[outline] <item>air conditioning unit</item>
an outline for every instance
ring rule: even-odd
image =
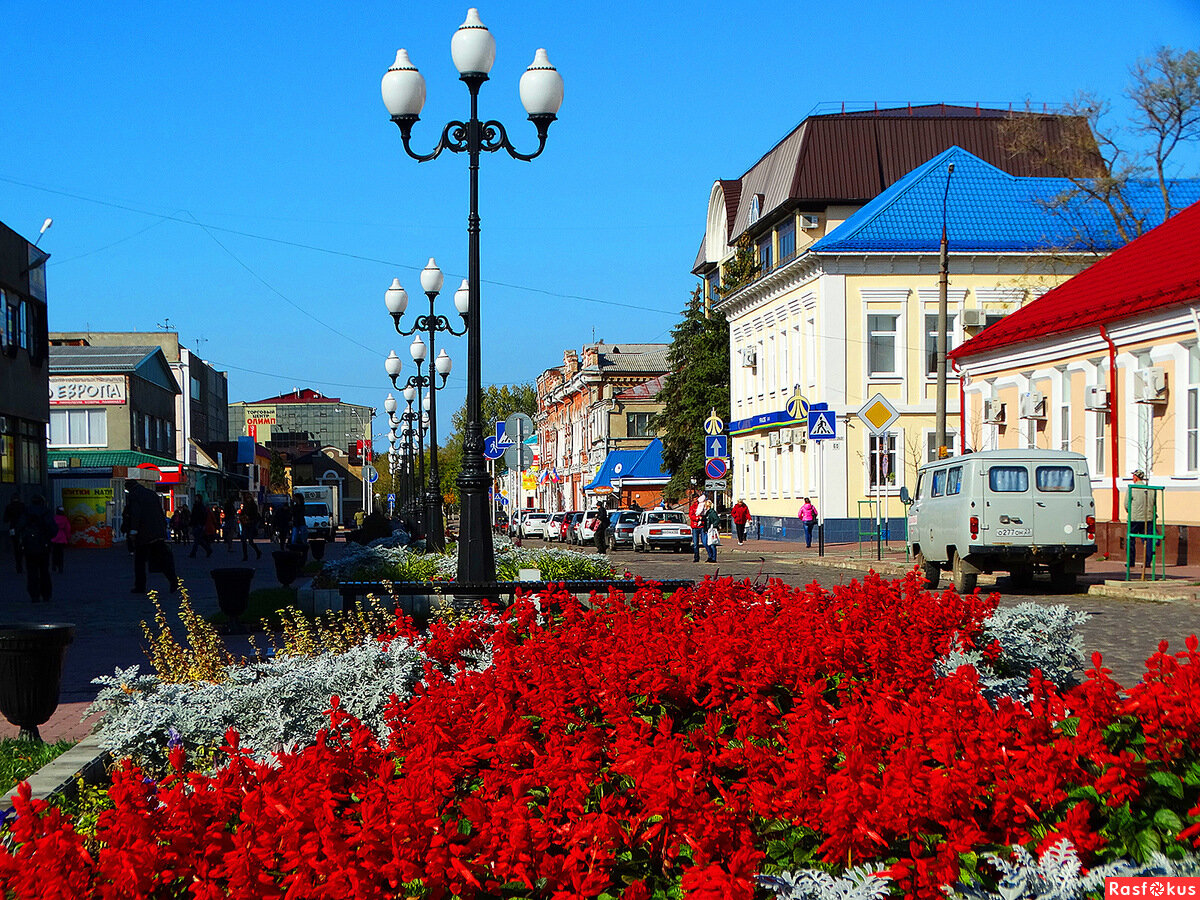
[[[1020,394],[1020,417],[1024,419],[1046,419],[1045,404],[1045,396],[1039,391],[1030,391]]]
[[[782,442],[781,431],[772,431],[768,437],[768,442],[770,447],[779,447]]]
[[[986,424],[996,425],[1003,424],[1005,420],[1005,404],[999,401],[987,399],[983,401],[983,422]]]
[[[804,214],[800,216],[801,222],[801,227],[805,230],[814,230],[819,228],[819,219],[818,215]]]
[[[51,468],[69,468],[69,461],[64,459],[59,459],[51,461]]]
[[[752,347],[742,348],[742,366],[752,368],[756,366],[756,349]]]
[[[759,455],[759,440],[748,440],[745,445],[745,450],[746,454]]]
[[[806,431],[802,429],[793,429],[794,441],[794,446],[804,449],[807,443]]]
[[[1108,391],[1106,387],[1101,385],[1089,385],[1085,387],[1085,408],[1089,410],[1107,410],[1109,404]]]
[[[1144,403],[1166,402],[1166,371],[1161,367],[1147,367],[1135,370],[1134,375],[1134,401]]]
[[[795,438],[796,430],[788,428],[789,429],[782,429],[780,435],[781,443],[789,445],[793,444]]]
[[[986,310],[975,308],[977,309],[964,309],[962,312],[962,324],[964,328],[979,328],[985,326],[986,322]]]

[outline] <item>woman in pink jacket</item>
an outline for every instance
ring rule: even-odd
[[[64,549],[69,540],[71,529],[70,521],[66,515],[64,507],[59,506],[54,517],[54,521],[56,528],[56,533],[51,539],[51,569],[55,572],[63,573],[63,557]]]
[[[805,497],[803,505],[799,508],[798,517],[805,527],[806,543],[806,547],[811,548],[813,530],[816,523],[818,514],[816,509],[808,497]]]

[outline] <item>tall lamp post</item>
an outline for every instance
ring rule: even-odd
[[[943,213],[939,260],[939,282],[937,332],[937,367],[935,441],[940,457],[945,451],[946,443],[947,394],[948,296],[948,252],[947,229],[947,203],[950,178],[954,170],[954,164],[950,163],[947,171],[943,202]]]
[[[455,330],[446,317],[435,313],[435,300],[444,285],[444,275],[431,256],[421,275],[421,284],[429,302],[429,314],[416,317],[413,328],[404,331],[400,324],[408,302],[407,293],[396,278],[385,293],[385,303],[398,335],[407,336],[419,332],[427,333],[429,339],[428,352],[430,359],[429,373],[424,384],[429,388],[428,409],[430,424],[430,473],[426,499],[427,519],[426,547],[440,553],[445,547],[442,494],[437,458],[436,397],[439,388],[433,377],[435,368],[442,380],[441,386],[445,385],[452,363],[444,349],[438,354],[436,350],[436,335],[441,332],[461,337],[468,329]],[[455,294],[455,303],[461,317],[466,321],[469,313],[469,292],[461,287]],[[421,342],[422,360],[417,358],[418,343],[414,340],[414,361],[417,365],[419,375],[424,353],[424,342]]]
[[[451,56],[470,95],[470,118],[465,122],[454,120],[445,126],[437,146],[428,154],[415,153],[410,146],[411,132],[425,103],[425,81],[403,48],[398,51],[395,62],[383,77],[381,88],[384,104],[400,131],[405,152],[419,163],[437,158],[444,149],[468,154],[470,183],[468,229],[469,245],[468,275],[469,311],[467,318],[468,343],[466,413],[462,468],[458,483],[461,500],[460,537],[457,575],[459,583],[495,581],[495,559],[489,520],[488,499],[489,479],[483,454],[483,432],[481,417],[480,253],[478,199],[478,172],[480,152],[504,150],[515,159],[530,161],[543,151],[549,126],[555,119],[563,97],[563,81],[542,48],[537,51],[533,62],[520,79],[520,98],[538,134],[538,147],[532,154],[522,154],[512,146],[502,123],[492,120],[481,122],[478,117],[478,94],[495,60],[495,40],[480,20],[476,9],[472,8],[451,41]]]

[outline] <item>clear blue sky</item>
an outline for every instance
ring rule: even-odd
[[[101,3],[83,2],[6,4],[0,43],[6,129],[0,156],[0,220],[32,240],[47,215],[56,221],[40,244],[53,255],[47,272],[52,330],[152,330],[162,322],[229,375],[230,400],[255,400],[301,385],[379,408],[389,388],[381,361],[394,347],[410,369],[408,342],[394,334],[382,293],[397,275],[411,294],[410,309],[425,302],[416,273],[432,255],[449,275],[439,310],[453,316],[452,292],[466,272],[467,169],[465,155],[448,153],[424,165],[408,159],[380,100],[379,81],[401,46],[425,74],[429,94],[413,143],[431,149],[446,121],[468,116],[468,95],[450,61],[449,39],[466,14],[467,3]],[[1200,48],[1200,4],[1193,0],[1059,2],[793,3],[499,2],[479,7],[497,42],[497,61],[481,97],[481,117],[500,119],[523,150],[536,143],[517,96],[518,78],[542,46],[565,80],[565,100],[543,156],[530,164],[486,154],[481,165],[484,383],[528,381],[587,341],[666,341],[690,290],[712,181],[737,177],[820,103],[845,101],[1060,102],[1082,88],[1112,98],[1116,121],[1124,118],[1129,65],[1162,44]],[[466,339],[444,341],[456,364],[439,417],[460,406],[465,388]]]

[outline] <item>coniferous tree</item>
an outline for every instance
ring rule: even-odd
[[[702,487],[705,481],[704,422],[714,409],[719,417],[728,422],[730,413],[729,358],[729,330],[727,321],[721,313],[710,313],[698,286],[693,292],[683,313],[683,319],[672,331],[672,342],[668,354],[669,371],[662,391],[663,411],[654,417],[650,426],[662,441],[664,467],[672,474],[663,494],[672,499],[683,498],[693,482]],[[733,256],[724,266],[719,294],[726,296],[756,277],[760,268],[757,254],[748,237],[742,236]]]

